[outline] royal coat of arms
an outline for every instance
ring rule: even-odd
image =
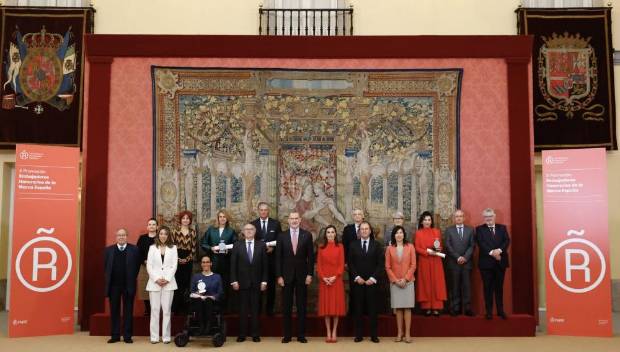
[[[605,110],[604,106],[600,104],[591,104],[596,95],[598,88],[597,62],[594,50],[589,43],[590,38],[582,38],[579,34],[573,35],[566,33],[559,35],[553,33],[551,37],[542,37],[544,43],[540,49],[538,59],[538,85],[546,104],[539,104],[535,106],[537,121],[554,121],[558,119],[558,110],[565,112],[567,118],[571,119],[577,114],[584,120],[602,121]]]
[[[77,66],[74,36],[70,26],[63,35],[56,33],[48,33],[44,25],[39,32],[23,34],[16,28],[9,46],[9,59],[6,64],[6,81],[2,84],[3,98],[3,109],[11,110],[17,108],[27,109],[40,116],[48,105],[62,112],[71,106],[77,88],[75,82],[75,74]]]

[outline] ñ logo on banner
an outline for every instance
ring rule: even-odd
[[[20,282],[26,287],[35,292],[49,292],[58,288],[64,284],[70,275],[72,267],[72,261],[71,254],[67,246],[57,238],[46,236],[34,238],[27,242],[19,251],[16,258],[15,265],[16,274]],[[29,280],[25,277],[22,271],[22,259],[27,251],[32,251],[32,269],[30,275]],[[62,254],[66,255],[66,269],[62,275],[59,275],[58,260],[59,252],[50,245],[51,242],[62,249]],[[43,270],[49,271],[52,284],[48,286],[39,286],[35,284],[39,281],[39,273]],[[43,234],[50,235],[54,233],[55,228],[40,228],[36,230],[37,235]],[[42,255],[49,255],[49,260],[43,262]]]
[[[550,274],[554,281],[563,289],[572,293],[585,293],[594,289],[601,283],[605,276],[606,266],[605,258],[600,248],[590,241],[582,238],[569,238],[557,244],[552,251],[550,255],[548,264]],[[590,254],[586,250],[579,248],[583,246],[589,247],[596,255],[600,261],[600,272],[596,279],[592,283],[590,259]],[[557,273],[554,265],[557,258],[562,258],[557,253],[563,253],[565,261],[564,264],[564,280],[560,279]],[[582,271],[584,278],[584,282],[590,284],[584,287],[577,287],[571,286],[573,275],[577,271]],[[585,234],[585,230],[568,230],[567,236],[575,235],[582,236]],[[581,257],[583,261],[578,264],[574,264],[573,258]]]

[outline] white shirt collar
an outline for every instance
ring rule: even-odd
[[[123,250],[126,249],[127,245],[127,244],[122,245],[117,243],[117,247],[119,250]]]

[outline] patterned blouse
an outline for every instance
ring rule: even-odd
[[[179,259],[185,259],[189,262],[193,261],[196,256],[196,252],[197,238],[195,230],[191,229],[187,235],[184,235],[179,227],[179,229],[172,230],[172,238],[173,242],[177,247],[179,255]],[[188,253],[186,257],[182,255]]]

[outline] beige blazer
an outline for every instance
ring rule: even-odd
[[[175,273],[177,269],[178,257],[176,246],[169,247],[165,247],[164,259],[162,261],[160,249],[155,246],[157,245],[151,245],[149,249],[146,266],[149,277],[146,287],[147,291],[175,290],[178,288],[175,278]],[[160,286],[155,282],[161,278],[163,278],[168,281],[168,284],[163,287]]]

